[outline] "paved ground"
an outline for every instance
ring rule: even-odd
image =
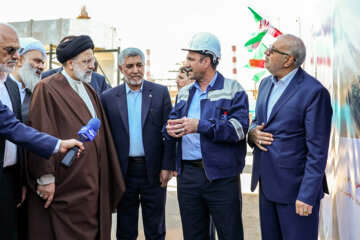
[[[241,174],[243,205],[243,215],[242,213],[244,228],[245,240],[259,240],[261,239],[259,223],[258,204],[258,197],[257,190],[254,194],[250,192],[250,176],[252,164],[252,158],[250,154],[248,154],[246,161],[247,164],[242,175]],[[176,179],[172,179],[169,183],[167,196],[166,215],[167,240],[183,240],[182,233],[181,224],[178,205],[176,187]],[[145,240],[143,232],[142,223],[140,219],[139,224],[139,240]],[[116,219],[115,215],[113,215],[113,226],[112,239],[116,240],[115,239]]]

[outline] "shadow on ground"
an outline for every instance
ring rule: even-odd
[[[258,194],[243,193],[243,211],[242,215],[243,219],[245,240],[259,240],[261,239],[259,223],[258,202]],[[167,195],[166,216],[166,223],[167,233],[166,240],[183,240],[182,234],[181,223],[179,212],[177,197],[177,192],[172,189],[174,188],[170,187]],[[142,226],[142,222],[140,219],[139,224],[139,235],[138,239],[143,240],[145,239]],[[116,215],[114,213],[113,218],[113,226],[112,239],[115,240],[116,219]]]

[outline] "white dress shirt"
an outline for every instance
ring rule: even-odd
[[[7,140],[5,142],[4,160],[3,167],[11,166],[17,163],[17,146],[13,143]],[[11,101],[9,94],[5,85],[6,78],[6,74],[0,74],[0,98],[1,102],[5,105],[12,111],[13,111],[13,109]]]
[[[12,74],[8,75],[10,76],[10,78],[16,82],[18,86],[20,95],[21,103],[22,105],[26,94],[26,88],[28,87],[23,88],[22,85],[22,83],[17,80]]]
[[[77,92],[88,108],[90,112],[93,117],[96,117],[96,112],[93,105],[91,100],[84,86],[82,81],[78,81],[73,79],[67,74],[65,70],[63,70],[62,69],[61,74],[63,74],[75,92]]]

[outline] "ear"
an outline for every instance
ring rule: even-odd
[[[294,57],[289,55],[285,57],[287,58],[286,61],[284,63],[284,67],[287,68],[291,66],[294,62]]]
[[[211,59],[208,57],[207,56],[204,60],[204,67],[207,68],[210,66],[211,68],[210,64],[211,66]]]
[[[74,64],[75,64],[73,60],[74,59],[70,59],[66,61],[66,67],[70,69],[70,70],[74,70]]]
[[[123,67],[122,69],[121,65],[118,66],[122,74],[124,74],[123,71]]]
[[[25,57],[22,55],[21,55],[16,63],[16,66],[20,68],[25,64]]]

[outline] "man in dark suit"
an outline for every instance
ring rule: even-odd
[[[5,217],[8,224],[5,224],[5,228],[0,227],[3,231],[0,231],[0,234],[5,233],[4,237],[10,237],[10,234],[14,234],[17,220],[16,207],[21,205],[25,198],[26,191],[22,191],[23,181],[24,181],[23,168],[23,159],[20,155],[20,149],[13,143],[0,136],[0,155],[2,156],[4,163],[0,165],[0,177],[1,181],[0,188],[5,188],[0,191],[5,194],[1,196],[5,196],[7,201],[0,201],[4,204],[0,204],[7,210],[0,213],[5,215]],[[0,86],[0,100],[8,106],[14,113],[17,119],[21,120],[21,105],[18,87],[16,83],[10,79],[9,74],[4,84],[5,87]],[[4,95],[7,92],[10,102],[8,100]]]
[[[104,76],[95,72],[92,72],[90,85],[92,86],[98,95],[99,97],[101,94],[101,93],[111,88],[111,86],[106,83],[106,80]],[[42,73],[41,78],[43,79],[54,74],[62,71],[64,69],[61,67],[59,68],[58,68],[46,71]],[[65,42],[77,36],[70,35],[63,38],[60,42],[60,43]]]
[[[319,202],[327,190],[325,171],[328,151],[332,111],[329,93],[320,82],[305,72],[300,66],[305,60],[306,50],[303,42],[300,38],[287,34],[279,37],[266,51],[265,66],[272,75],[266,78],[261,82],[256,107],[256,117],[251,125],[249,135],[249,143],[254,149],[254,160],[251,186],[252,192],[256,187],[257,183],[260,182],[260,191],[259,196],[262,239],[318,239]]]
[[[62,141],[46,134],[41,133],[20,123],[21,115],[19,93],[16,83],[10,81],[6,81],[6,73],[12,72],[19,57],[17,50],[20,48],[18,37],[14,28],[9,25],[0,23],[0,214],[0,233],[1,239],[8,240],[14,240],[16,221],[16,207],[17,203],[21,202],[21,187],[22,181],[19,176],[21,166],[18,161],[17,144],[30,150],[44,157],[48,158],[52,153],[57,152],[65,153],[67,149],[75,145],[82,146],[82,144],[78,143],[74,140],[68,141]]]
[[[122,51],[119,55],[120,63],[119,67],[124,76],[126,83],[105,92],[101,97],[102,103],[105,110],[117,151],[122,171],[125,178],[126,191],[118,207],[117,224],[117,239],[136,239],[138,234],[138,214],[140,202],[142,210],[144,229],[146,239],[165,239],[165,206],[167,182],[171,179],[175,165],[175,144],[164,143],[161,130],[166,121],[172,106],[167,87],[144,80],[144,55],[142,51],[136,48],[129,48]]]
[[[24,38],[20,38],[20,44],[21,48],[19,51],[20,56],[16,64],[14,71],[8,75],[6,83],[15,84],[18,88],[19,100],[18,107],[21,111],[20,119],[17,115],[17,118],[26,124],[27,123],[32,93],[36,85],[41,79],[41,74],[44,69],[44,64],[46,56],[46,51],[41,42],[31,37]],[[19,191],[19,196],[22,196],[21,201],[23,204],[18,203],[18,215],[17,219],[18,231],[18,239],[26,239],[26,228],[27,224],[26,219],[26,204],[24,201],[27,191],[26,182],[24,176],[24,154],[20,146],[18,149],[19,153],[18,161],[19,169],[19,175],[18,179],[20,179],[19,190],[21,190],[21,184],[22,186],[22,191]]]

